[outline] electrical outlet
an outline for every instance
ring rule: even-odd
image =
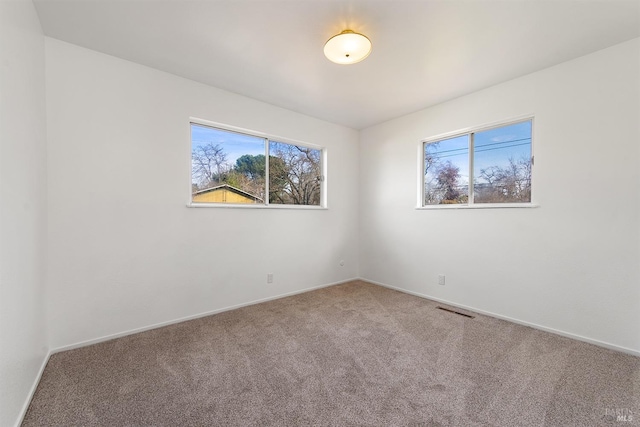
[[[438,276],[438,284],[444,286],[445,284],[445,275],[441,275],[443,274],[439,275]]]
[[[268,273],[267,276],[267,283],[273,283],[273,273]]]

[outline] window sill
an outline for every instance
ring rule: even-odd
[[[328,210],[328,208],[323,206],[297,205],[278,205],[272,204],[268,205],[260,204],[235,204],[227,203],[229,204],[215,203],[188,203],[186,206],[189,208],[221,208],[232,209],[236,208],[243,209],[281,209],[304,210]]]
[[[537,208],[541,206],[533,203],[506,203],[502,204],[492,203],[480,203],[478,204],[469,205],[459,204],[445,204],[439,205],[419,206],[415,208],[418,210],[426,210],[469,209],[502,209],[521,208]]]

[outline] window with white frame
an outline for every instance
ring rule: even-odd
[[[191,204],[196,205],[218,204],[251,206],[289,205],[322,206],[324,186],[323,167],[324,149],[305,144],[288,142],[272,139],[266,136],[199,123],[191,122]]]
[[[531,181],[533,160],[532,151],[532,119],[525,120],[452,135],[446,137],[423,141],[423,195],[422,206],[447,205],[457,205],[522,204],[531,203]]]

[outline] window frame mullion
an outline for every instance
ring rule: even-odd
[[[469,149],[468,162],[469,166],[468,199],[468,205],[470,206],[474,204],[474,142],[475,132],[471,132],[469,135]]]
[[[267,206],[270,204],[269,189],[270,176],[269,172],[270,146],[270,139],[265,137],[265,194],[264,205]]]

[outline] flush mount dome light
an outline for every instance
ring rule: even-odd
[[[324,46],[324,55],[331,61],[340,64],[351,64],[359,62],[366,58],[370,54],[372,45],[370,40],[366,36],[347,29],[329,39]]]

